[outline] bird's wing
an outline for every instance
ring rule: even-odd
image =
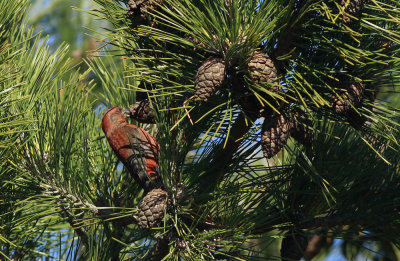
[[[125,132],[129,141],[129,147],[127,151],[120,151],[126,155],[127,155],[129,169],[132,175],[137,175],[141,182],[145,183],[145,186],[149,186],[149,183],[159,178],[158,169],[159,162],[158,164],[159,145],[155,139],[146,131],[140,128],[133,125],[126,125],[124,128],[124,132]]]

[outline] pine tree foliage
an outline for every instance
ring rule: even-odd
[[[25,23],[27,2],[1,1],[0,6],[0,177],[0,251],[2,258],[20,260],[44,257],[67,260],[262,260],[309,256],[304,241],[319,236],[324,239],[343,237],[348,247],[367,238],[382,244],[399,246],[400,199],[397,191],[400,181],[398,84],[400,4],[395,0],[364,1],[274,0],[264,1],[196,0],[133,1],[95,0],[101,7],[88,13],[107,20],[115,27],[104,36],[104,43],[111,46],[87,61],[88,71],[81,73],[66,55],[68,47],[63,45],[53,52]],[[154,114],[155,124],[132,121],[150,132],[160,144],[159,169],[163,184],[162,221],[139,226],[144,205],[159,204],[159,198],[150,193],[146,195],[113,153],[100,127],[104,110],[115,106],[128,107],[144,99]],[[285,140],[282,151],[265,160],[261,145],[264,126],[274,124],[267,119],[276,117],[288,119],[287,135],[301,129],[306,136],[313,132],[312,144],[303,145],[298,133]],[[206,102],[195,96],[196,72],[211,56],[225,65],[226,74]],[[283,239],[281,254],[269,252],[267,248]],[[339,113],[334,109],[333,102],[345,104],[346,109]],[[363,91],[349,93],[356,84],[363,87]],[[99,81],[88,81],[93,73]],[[100,83],[102,92],[92,91]],[[133,12],[134,4],[144,7]],[[92,105],[102,103],[95,112]],[[146,212],[146,221],[154,218]]]

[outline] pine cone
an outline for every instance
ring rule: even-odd
[[[164,216],[164,212],[166,207],[166,200],[167,192],[161,189],[157,188],[147,193],[147,194],[142,200],[138,208],[138,213],[137,220],[140,227],[145,228],[152,228],[158,226],[161,222]]]
[[[367,122],[368,118],[366,116],[362,115],[353,108],[348,101],[350,101],[356,109],[361,107],[361,105],[367,98],[372,105],[375,100],[375,92],[366,90],[362,83],[357,84],[352,84],[350,90],[345,92],[343,96],[344,101],[339,100],[337,96],[333,98],[332,106],[335,111],[336,112],[344,115],[351,126],[356,129],[359,130],[365,126]],[[363,104],[370,110],[374,110],[373,106],[369,104]]]
[[[308,240],[306,236],[296,233],[292,230],[288,232],[287,232],[285,236],[282,241],[281,250],[281,256],[282,260],[286,261],[291,260],[300,260],[303,256],[308,244]]]
[[[363,115],[360,114],[354,110],[349,110],[346,114],[346,118],[349,123],[354,129],[359,130],[365,125],[368,119]]]
[[[286,144],[289,137],[291,127],[289,122],[287,120],[284,115],[280,114],[281,115],[267,116],[265,117],[263,125],[262,130],[261,144],[264,155],[266,158],[270,158],[277,154],[283,147]]]
[[[251,58],[248,64],[248,70],[250,74],[250,78],[257,83],[264,82],[269,82],[269,83],[273,82],[277,80],[277,70],[273,62],[269,57],[269,56],[261,52],[257,51],[253,53]],[[276,91],[281,91],[281,88],[277,85],[271,85],[271,88]]]
[[[332,103],[331,105],[333,109],[336,113],[338,113],[342,114],[352,109],[351,105],[356,106],[362,101],[364,94],[365,87],[363,83],[358,82],[354,82],[349,85],[346,89],[346,90],[341,96],[342,99],[339,99],[339,97],[335,96],[332,99]]]
[[[214,57],[210,57],[200,66],[197,72],[195,79],[195,91],[194,98],[204,100],[202,101],[207,101],[221,85],[225,78],[226,72],[225,64],[223,59]]]
[[[263,115],[269,115],[273,114],[274,110],[273,110],[271,106],[275,107],[276,108],[280,107],[280,103],[275,100],[269,98],[271,97],[265,97],[266,96],[268,95],[263,95],[265,93],[262,94],[266,100],[272,105],[270,106],[270,105],[263,103],[262,105],[261,101],[256,98],[254,94],[251,94],[245,93],[245,96],[241,97],[239,100],[239,104],[241,107],[243,111],[250,119],[254,121],[258,118]]]
[[[135,18],[140,20],[146,17],[148,11],[156,8],[157,7],[157,3],[155,2],[161,3],[164,1],[162,0],[129,0],[128,5],[127,3],[128,16],[132,18]]]
[[[312,120],[308,119],[305,112],[301,110],[295,110],[293,114],[291,119],[292,121],[290,135],[298,142],[308,147],[311,147],[313,143],[314,139],[314,134],[313,130],[308,127],[312,127]]]
[[[136,102],[135,104],[131,105],[130,110],[130,116],[131,118],[136,120],[141,123],[155,123],[155,118],[153,110],[150,105],[150,101],[148,99],[144,99],[146,100]]]
[[[272,61],[269,56],[261,52],[257,51],[253,53],[251,58],[247,66],[248,66],[249,77],[256,83],[265,82],[272,83],[277,80],[277,71]],[[265,102],[261,103],[253,94],[249,94],[245,89],[243,98],[242,96],[239,102],[242,108],[249,116],[253,118],[258,118],[259,114],[265,111],[264,115],[271,114],[272,110],[269,106],[265,106]],[[273,106],[276,107],[280,107],[279,101],[271,97],[264,92],[258,93]],[[274,91],[282,91],[281,87],[276,84],[271,84],[270,88]]]
[[[239,99],[239,103],[242,108],[242,109],[246,114],[246,115],[252,119],[257,119],[262,111],[263,108],[262,107],[260,103],[257,99],[253,94],[247,94],[246,92],[246,96],[244,96]]]
[[[345,7],[345,13],[353,17],[359,17],[360,15],[360,13],[364,5],[365,0],[350,0],[349,4],[346,7],[346,4],[348,0],[340,0],[340,3],[342,7]],[[344,14],[343,16],[343,20],[345,24],[352,22],[352,18]]]
[[[151,261],[158,261],[163,259],[169,252],[169,240],[166,238],[160,238],[162,239],[158,239],[156,243],[150,251],[146,257],[146,260]]]

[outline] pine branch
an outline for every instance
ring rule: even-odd
[[[35,180],[45,192],[43,194],[53,197],[58,197],[57,202],[61,205],[64,214],[73,228],[75,227],[75,216],[72,212],[72,209],[79,208],[87,212],[89,212],[104,220],[115,214],[114,210],[111,209],[103,204],[103,200],[97,199],[97,206],[86,201],[81,200],[78,196],[72,194],[57,184],[48,170],[40,166],[33,158],[28,149],[24,149],[24,153],[25,155],[24,164],[30,164],[29,168],[34,168],[41,173],[37,176],[31,173],[27,167],[20,166],[22,170]],[[125,217],[117,222],[115,219],[113,222],[124,226],[128,224],[136,223],[136,219],[133,217]],[[41,159],[48,164],[49,163],[48,154],[45,152]],[[18,140],[22,145],[24,137],[23,135]]]
[[[354,225],[354,226],[361,225],[368,225],[364,219],[360,218],[353,218],[353,219],[335,214],[337,215],[333,215],[324,217],[320,217],[304,220],[294,222],[298,229],[310,229],[325,228],[323,229],[330,228],[339,226]],[[291,225],[287,226],[281,226],[284,222],[283,220],[279,220],[275,222],[267,225],[263,224],[259,226],[254,228],[252,234],[257,235],[264,234],[273,230],[277,227],[274,226],[279,226],[283,229],[288,229],[292,227]]]
[[[81,208],[85,209],[94,214],[99,215],[102,213],[107,213],[107,211],[103,210],[99,210],[96,206],[87,202],[84,202],[77,197],[66,191],[58,186],[54,183],[51,183],[51,185],[41,185],[41,187],[45,190],[45,194],[54,197],[58,197],[59,199],[58,198],[59,203],[66,204],[71,204],[76,208]],[[69,211],[73,208],[69,208],[67,210]]]
[[[82,241],[83,245],[86,247],[90,246],[89,245],[89,237],[85,229],[81,226],[77,225],[75,220],[75,216],[69,209],[62,205],[61,207],[62,211],[62,216],[67,218],[67,222],[69,223],[71,227]]]
[[[94,214],[99,215],[100,211],[93,205],[87,202],[83,202],[77,197],[69,193],[58,187],[53,183],[50,187],[50,185],[46,186],[42,185],[41,187],[45,190],[45,194],[54,197],[58,197],[57,203],[59,204],[62,211],[60,215],[66,218],[68,223],[69,223],[71,227],[82,241],[85,247],[89,247],[89,237],[86,230],[80,225],[78,223],[76,216],[73,212],[73,208],[77,208],[78,207],[83,208]],[[78,215],[82,216],[83,212]]]
[[[295,47],[295,41],[297,41],[299,37],[298,32],[303,24],[312,14],[305,14],[302,9],[306,4],[309,0],[301,0],[296,3],[293,12],[294,13],[290,15],[290,19],[287,23],[288,26],[285,27],[280,34],[276,48],[273,52],[272,56],[279,71],[280,71],[283,75],[285,71],[284,66],[285,60],[278,60],[277,58],[291,52],[289,51]]]
[[[298,223],[298,227],[304,229],[326,228],[329,228],[338,226],[355,225],[355,226],[360,225],[368,225],[364,218],[358,217],[353,218],[345,217],[337,214],[329,216],[313,218],[310,220],[305,220]]]
[[[82,200],[76,196],[66,191],[53,183],[52,185],[42,186],[46,191],[45,194],[54,197],[58,197],[58,203],[64,208],[66,212],[70,214],[74,217],[75,215],[72,214],[72,209],[79,208],[87,212],[94,214],[99,218],[105,220],[116,214],[115,211],[103,205],[98,204],[96,205],[90,203]],[[119,219],[114,220],[113,222],[123,226],[137,222],[133,216],[131,217],[126,217]],[[96,202],[102,202],[100,199]]]
[[[230,131],[225,147],[224,148],[225,141],[221,142],[222,143],[213,150],[218,151],[213,158],[213,161],[206,175],[203,176],[199,181],[199,193],[208,193],[214,190],[217,185],[219,184],[219,180],[223,177],[232,157],[239,147],[243,140],[242,138],[245,136],[250,129],[252,125],[251,121],[255,121],[255,117],[251,119],[246,118],[244,114],[240,114],[240,116],[236,120]]]

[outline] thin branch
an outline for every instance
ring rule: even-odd
[[[53,182],[52,186],[48,185],[47,189],[44,185],[40,186],[45,189],[45,194],[50,196],[59,198],[57,201],[59,204],[62,211],[61,215],[66,218],[71,227],[82,241],[87,248],[89,245],[89,237],[87,233],[83,227],[77,224],[75,215],[72,211],[72,206],[82,206],[86,209],[95,214],[98,214],[99,212],[96,207],[88,203],[84,203],[75,196],[65,192],[60,188],[54,189],[57,187]]]
[[[236,120],[230,131],[230,135],[227,137],[227,141],[223,141],[213,150],[217,152],[213,158],[213,161],[210,166],[209,170],[199,181],[199,193],[207,193],[213,191],[217,185],[220,178],[224,175],[225,171],[230,163],[232,157],[239,147],[242,142],[243,138],[247,133],[250,129],[252,125],[250,121],[254,121],[255,118],[248,120],[244,114],[240,114],[240,115]],[[225,148],[224,146],[225,142],[226,142]]]
[[[285,54],[289,53],[289,51],[295,47],[294,43],[297,39],[299,30],[302,25],[310,16],[300,12],[303,7],[306,4],[307,0],[303,0],[298,2],[296,7],[293,9],[296,9],[291,16],[287,26],[281,31],[276,48],[272,54],[279,72],[284,73],[284,68],[283,64],[285,62],[281,60],[277,60],[277,58]],[[302,18],[299,16],[303,14]]]
[[[41,187],[45,190],[45,194],[54,197],[60,197],[59,202],[62,203],[66,203],[70,204],[72,203],[73,205],[78,207],[78,206],[83,208],[94,214],[99,214],[100,212],[98,208],[94,205],[87,202],[84,202],[77,197],[68,192],[67,192],[52,182],[52,184],[50,185],[41,185]]]
[[[352,219],[347,217],[343,217],[339,215],[331,215],[333,216],[320,217],[314,218],[310,220],[299,222],[298,227],[303,229],[318,228],[322,227],[323,228],[329,228],[338,226],[353,225],[360,225],[364,224],[364,221],[360,219]]]
[[[76,224],[75,221],[75,217],[73,213],[69,211],[66,207],[62,206],[61,207],[62,211],[62,216],[67,218],[67,222],[69,223],[71,227],[82,241],[82,242],[86,248],[87,247],[89,246],[89,237],[87,233],[83,227]]]
[[[295,222],[297,229],[313,229],[322,228],[326,229],[338,226],[355,225],[366,225],[366,222],[362,219],[352,219],[348,217],[344,217],[339,215],[330,215],[332,216],[318,217]],[[294,225],[289,223],[291,221],[279,220],[275,221],[277,222],[267,224],[263,224],[259,226],[254,228],[252,234],[257,235],[264,234],[273,230],[279,225],[279,228],[284,230],[290,228]],[[282,226],[283,223],[287,223],[287,226]]]

